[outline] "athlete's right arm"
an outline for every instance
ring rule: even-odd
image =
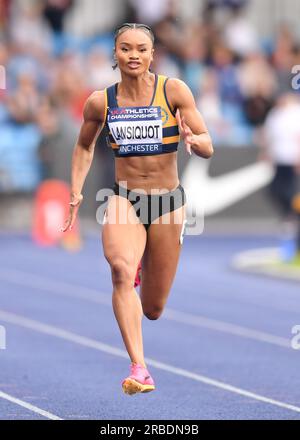
[[[78,138],[73,151],[71,170],[71,198],[69,215],[62,230],[64,232],[73,227],[80,204],[83,198],[81,192],[93,159],[95,144],[98,136],[102,130],[105,116],[105,98],[104,91],[96,91],[91,94],[85,103],[83,111],[83,122],[81,126]]]

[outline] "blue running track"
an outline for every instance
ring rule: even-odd
[[[157,321],[143,320],[144,347],[148,367],[156,383],[156,390],[152,393],[129,396],[122,393],[121,382],[129,373],[129,361],[111,305],[111,281],[109,267],[103,255],[100,237],[88,235],[81,251],[73,254],[59,248],[46,249],[34,245],[27,235],[11,235],[3,233],[0,237],[0,323],[6,329],[6,349],[0,350],[0,419],[96,419],[100,420],[161,419],[197,420],[208,419],[300,419],[300,381],[299,368],[300,352],[291,348],[292,327],[300,323],[300,289],[297,283],[236,272],[230,266],[231,259],[238,252],[248,249],[276,245],[272,238],[233,236],[186,236],[175,281],[163,316]]]

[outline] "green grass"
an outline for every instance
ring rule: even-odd
[[[300,255],[297,256],[293,259],[295,260],[292,260],[290,264],[295,267],[296,267],[300,268]]]
[[[287,262],[282,262],[274,263],[272,266],[281,270],[289,271],[296,272],[294,271],[300,272],[300,253],[298,253],[291,261]]]

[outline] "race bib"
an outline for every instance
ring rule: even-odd
[[[108,117],[107,121],[112,136],[116,144],[119,145],[119,155],[124,155],[132,153],[137,153],[156,154],[162,152],[162,143],[163,135],[162,124],[161,107],[157,106],[153,106],[149,107],[138,107],[110,108],[108,112]]]

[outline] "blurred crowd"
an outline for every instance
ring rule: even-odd
[[[113,29],[99,29],[89,37],[81,37],[70,34],[65,25],[68,16],[79,0],[1,0],[0,5],[0,65],[5,67],[1,83],[6,82],[5,89],[0,90],[0,191],[33,191],[42,178],[52,177],[67,179],[66,168],[81,123],[83,104],[92,91],[104,88],[119,80],[119,72],[113,70]],[[204,6],[202,13],[187,21],[180,15],[177,0],[152,0],[148,3],[137,0],[125,0],[123,21],[142,22],[152,25],[156,38],[155,59],[150,69],[168,76],[182,78],[190,87],[212,135],[215,147],[233,146],[240,147],[256,144],[256,135],[280,95],[291,91],[292,65],[300,65],[300,47],[292,29],[283,23],[273,36],[261,38],[256,29],[246,18],[247,0],[203,0]],[[97,154],[106,155],[108,149],[97,149]]]

